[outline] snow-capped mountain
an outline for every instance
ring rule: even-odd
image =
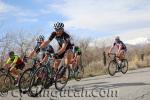
[[[138,38],[126,41],[127,44],[134,45],[142,45],[150,43],[150,38],[144,37],[140,37]]]

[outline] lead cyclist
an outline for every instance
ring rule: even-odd
[[[61,59],[64,58],[65,64],[65,65],[69,65],[70,64],[72,59],[73,59],[73,55],[72,48],[73,44],[71,43],[71,39],[70,35],[66,32],[64,30],[64,24],[60,22],[58,22],[54,24],[54,30],[49,37],[48,40],[41,44],[40,48],[44,48],[46,46],[55,38],[57,41],[59,45],[59,47],[56,53],[55,52],[55,57],[56,59],[54,61],[54,67],[53,65],[54,71],[57,71],[60,63],[60,60],[57,59]]]

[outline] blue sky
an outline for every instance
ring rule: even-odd
[[[22,29],[32,32],[33,34],[39,31],[43,33],[44,35],[48,36],[53,30],[53,24],[58,21],[63,22],[64,22],[65,26],[65,30],[80,38],[88,37],[96,39],[100,39],[104,37],[113,37],[117,35],[118,35],[122,38],[126,38],[128,40],[134,39],[140,37],[150,37],[150,1],[148,0],[0,0],[0,22],[2,27],[0,28],[0,32],[4,33],[8,31],[13,31],[17,30]]]

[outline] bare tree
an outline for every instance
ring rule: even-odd
[[[83,39],[79,40],[79,47],[81,48],[82,52],[83,65],[84,63],[85,65],[89,64],[90,59],[89,55],[90,57],[91,55],[90,56],[88,52],[89,42],[90,44],[90,39]]]
[[[37,34],[35,35],[30,34],[32,33],[28,33],[22,30],[20,30],[17,34],[16,38],[15,36],[15,41],[14,42],[16,45],[18,49],[17,51],[19,52],[21,57],[22,57],[27,54],[26,53],[26,52],[31,49],[34,43],[35,39],[35,38]]]

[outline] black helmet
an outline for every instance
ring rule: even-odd
[[[13,56],[14,55],[14,51],[10,51],[9,53],[9,57]]]
[[[60,22],[58,22],[54,24],[54,29],[57,30],[63,28],[64,28],[64,24]]]

